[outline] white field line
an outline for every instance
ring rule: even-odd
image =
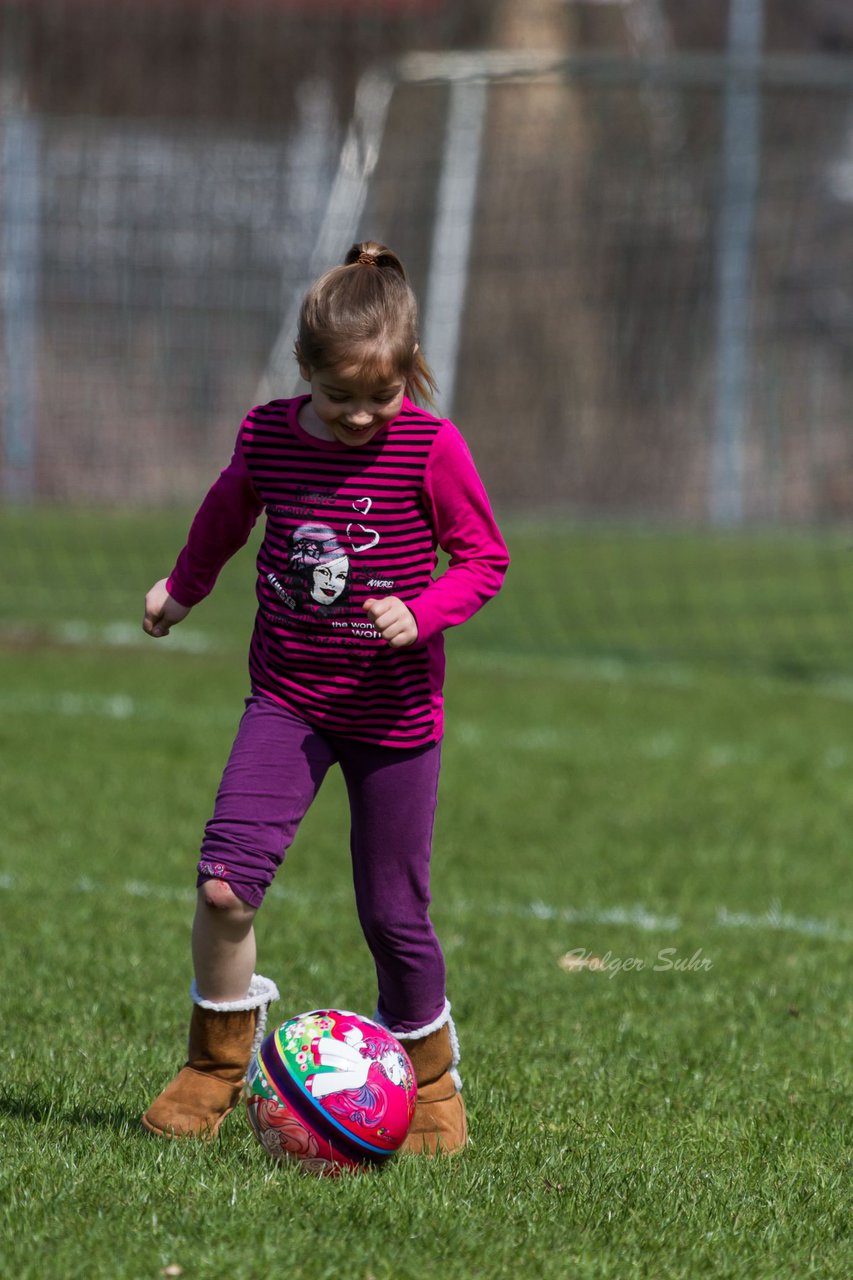
[[[597,680],[607,684],[624,682],[662,684],[683,687],[692,685],[696,680],[695,671],[682,664],[661,662],[633,664],[617,658],[537,656],[490,649],[473,652],[461,652],[450,655],[452,664],[461,668],[499,672],[508,676],[528,676],[541,671],[542,676]],[[143,633],[141,624],[122,621],[99,625],[80,619],[72,619],[48,629],[48,634],[61,644],[84,647],[88,645],[111,648],[153,648],[162,655],[177,651],[202,654],[220,654],[232,652],[236,645],[223,643],[217,635],[182,624],[174,628],[168,637],[155,642]],[[853,679],[846,683],[842,681],[828,681],[825,692],[848,701],[853,695]]]
[[[193,628],[177,627],[164,639],[156,641],[145,635],[141,625],[123,621],[102,625],[94,625],[83,620],[70,620],[54,628],[53,633],[60,643],[78,646],[93,644],[101,646],[122,648],[151,647],[161,652],[166,652],[170,649],[194,653],[207,653],[218,647],[208,634]]]
[[[450,653],[449,664],[479,671],[492,671],[508,677],[538,674],[548,678],[585,679],[600,681],[607,684],[634,683],[671,686],[680,688],[689,687],[696,683],[697,671],[683,663],[658,661],[632,663],[616,657],[538,655],[493,649]]]
[[[615,748],[606,740],[596,749],[597,743],[583,727],[574,730],[563,726],[535,725],[511,731],[493,731],[476,722],[456,720],[448,724],[445,737],[466,747],[499,746],[506,752],[532,753],[537,752],[573,751],[586,761],[613,757]],[[707,742],[695,738],[689,739],[678,733],[662,731],[633,741],[623,740],[619,745],[620,754],[654,760],[691,756],[707,768],[716,769],[764,764],[772,759],[772,754],[755,744],[743,743]],[[846,747],[835,745],[826,748],[822,755],[813,757],[813,763],[827,769],[839,769],[847,764],[849,753]]]
[[[54,718],[80,718],[124,721],[134,719],[149,721],[172,720],[182,712],[172,704],[153,697],[141,700],[124,693],[100,694],[80,693],[68,690],[50,693],[12,691],[0,693],[0,714],[42,715]],[[194,724],[237,724],[240,709],[238,704],[229,708],[193,708],[185,714]]]
[[[98,695],[67,690],[52,693],[30,692],[0,692],[0,714],[42,715],[59,718],[84,718],[122,721],[132,719],[149,721],[175,717],[181,709],[154,698],[140,700],[124,693]],[[507,752],[530,753],[574,750],[587,761],[612,755],[612,749],[605,744],[604,751],[596,754],[595,745],[584,731],[548,725],[535,725],[506,733],[488,731],[476,722],[457,720],[447,725],[446,739],[468,748],[486,744],[502,746]],[[653,760],[695,753],[708,768],[718,769],[761,764],[769,758],[767,753],[747,744],[708,743],[686,742],[680,735],[663,732],[622,745],[622,754]],[[237,723],[239,708],[192,708],[187,714],[194,724],[228,725]],[[834,771],[847,765],[850,753],[844,746],[826,748],[822,757],[813,762]]]
[[[453,909],[465,915],[475,915],[480,910],[491,916],[512,916],[520,918],[563,922],[567,923],[614,924],[629,925],[647,932],[665,931],[670,932],[680,927],[682,921],[676,916],[660,916],[650,912],[640,903],[627,907],[617,907],[594,909],[557,908],[540,900],[519,904],[503,903],[477,904],[456,898],[452,904]]]
[[[626,683],[686,688],[695,685],[699,677],[696,670],[683,663],[661,661],[634,663],[611,657],[537,655],[496,649],[450,653],[449,664],[452,668],[499,673],[504,676],[526,678],[536,674],[552,679],[597,681],[606,684]],[[72,646],[94,645],[110,648],[153,648],[160,653],[224,654],[246,646],[222,643],[216,635],[183,625],[174,629],[165,640],[153,641],[143,633],[141,625],[124,621],[97,626],[83,620],[69,620],[48,631],[58,642]],[[817,677],[806,685],[788,684],[794,693],[808,692],[836,701],[853,702],[853,677],[842,674],[828,674]],[[756,687],[782,689],[786,687],[784,679],[775,680],[756,676]]]
[[[174,715],[174,709],[154,699],[141,701],[123,693],[104,695],[60,691],[55,693],[23,692],[0,693],[0,713],[43,715],[65,718],[74,717],[120,720],[135,718],[150,720]],[[487,741],[520,752],[549,752],[575,747],[588,760],[591,755],[591,745],[585,734],[550,726],[533,726],[504,734],[489,732],[474,722],[458,721],[448,727],[445,737],[464,746],[475,746]],[[658,735],[636,744],[637,754],[655,759],[683,752],[683,745],[670,735]],[[746,763],[755,758],[742,748],[718,744],[708,748],[708,763],[716,766],[733,763]],[[218,723],[234,722],[235,713],[209,710],[200,715],[197,708],[190,713],[193,722]]]
[[[781,932],[793,932],[801,935],[825,938],[835,941],[853,942],[853,931],[839,929],[834,923],[811,917],[799,917],[782,911],[780,904],[774,903],[766,912],[759,915],[741,912],[731,912],[725,907],[718,908],[715,923],[718,927],[725,928],[753,930],[765,930]]]
[[[570,924],[607,924],[634,927],[644,932],[672,932],[687,926],[678,915],[657,915],[641,904],[593,908],[558,907],[539,900],[526,903],[478,902],[455,898],[446,905],[450,913],[464,916],[509,916],[526,920],[555,921]],[[766,912],[759,914],[729,911],[725,906],[718,907],[714,919],[706,923],[706,927],[743,930],[751,932],[780,932],[837,942],[853,943],[853,931],[841,928],[834,922],[812,917],[800,917],[783,911],[779,903],[773,903]],[[132,880],[113,887],[82,875],[71,886],[73,892],[108,897],[122,894],[129,897],[188,903],[195,899],[195,889],[191,886],[177,887]],[[345,902],[352,898],[349,890],[315,893],[291,890],[274,883],[268,892],[268,897],[312,907],[318,903]],[[0,873],[0,892],[32,896],[33,884],[21,881],[14,873]],[[688,927],[698,927],[691,920]]]
[[[813,686],[817,691],[824,696],[838,701],[849,702],[853,701],[853,677],[841,675],[827,675],[816,680]]]

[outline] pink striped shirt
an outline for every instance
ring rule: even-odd
[[[437,740],[442,735],[443,630],[468,619],[499,590],[508,564],[508,554],[468,448],[456,427],[405,400],[399,415],[367,443],[356,448],[310,436],[297,421],[305,396],[255,407],[242,423],[232,460],[209,491],[192,524],[188,540],[167,583],[170,594],[181,604],[191,607],[210,592],[223,565],[245,543],[260,512],[266,510],[266,532],[257,557],[257,617],[248,660],[253,691],[280,701],[322,730],[381,745],[411,748]],[[366,599],[392,595],[405,600],[416,619],[419,639],[410,647],[395,649],[382,639],[361,607]],[[433,579],[438,546],[449,554],[449,566]]]

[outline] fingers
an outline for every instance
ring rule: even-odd
[[[159,637],[162,633],[160,629],[162,625],[162,611],[150,605],[147,597],[145,612],[142,623],[143,630],[150,636]]]
[[[393,596],[378,599],[372,597],[365,601],[363,608],[383,639],[393,647],[398,648],[405,647],[414,643],[418,636],[417,625],[413,615],[406,604],[398,598]]]
[[[142,626],[145,633],[155,638],[159,638],[168,635],[170,629],[164,618],[164,607],[151,599],[152,592],[146,598],[145,613]]]
[[[169,594],[166,586],[167,580],[162,578],[150,589],[145,598],[145,611],[142,625],[145,633],[155,638],[161,638],[168,635],[173,624],[181,619],[188,611],[176,603]]]
[[[146,613],[142,624],[144,632],[154,638],[159,638],[167,636],[170,630],[170,626],[165,623],[162,614],[155,615]]]
[[[394,597],[384,598],[376,598],[370,597],[363,603],[363,608],[372,622],[376,625],[379,620],[387,610]]]

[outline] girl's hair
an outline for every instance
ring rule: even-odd
[[[331,366],[356,368],[365,377],[403,376],[409,396],[432,405],[436,382],[418,347],[418,306],[401,261],[391,249],[372,241],[353,244],[341,265],[323,274],[309,289],[302,303],[295,354],[298,360],[312,370]]]

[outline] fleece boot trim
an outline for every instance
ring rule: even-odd
[[[450,1013],[450,1004],[446,1003],[444,1013],[430,1026],[411,1033],[396,1034],[412,1061],[418,1087],[415,1114],[402,1150],[420,1154],[454,1154],[466,1147],[468,1138],[466,1112],[460,1090],[461,1084],[457,1069],[459,1058],[458,1040]]]
[[[210,1139],[216,1136],[222,1122],[238,1103],[247,1068],[264,1035],[268,1006],[279,994],[275,983],[256,974],[252,979],[248,995],[241,1001],[215,1003],[201,998],[194,983],[192,990],[193,1001],[187,1062],[143,1115],[141,1123],[148,1132],[166,1138],[197,1137]]]

